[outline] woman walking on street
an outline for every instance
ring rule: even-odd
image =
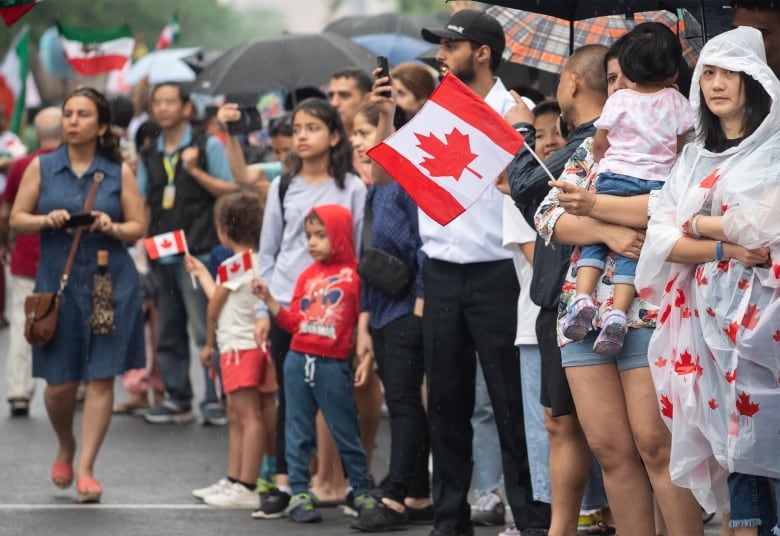
[[[56,292],[60,286],[60,278],[73,242],[73,235],[68,223],[72,215],[83,212],[85,199],[96,180],[99,184],[91,213],[95,222],[84,226],[69,279],[60,297],[56,332],[47,345],[33,350],[33,375],[46,379],[45,405],[59,444],[51,470],[52,481],[57,487],[68,488],[74,480],[73,466],[77,445],[73,430],[77,388],[82,381],[86,383],[78,463],[75,472],[78,502],[98,502],[103,489],[93,474],[95,460],[111,419],[114,377],[129,369],[144,367],[143,322],[138,274],[124,244],[141,238],[144,233],[143,205],[131,169],[122,163],[116,138],[110,131],[110,106],[104,95],[91,88],[81,88],[64,99],[62,127],[67,142],[52,153],[36,158],[26,170],[11,214],[10,225],[16,232],[41,233],[41,254],[35,292]],[[106,334],[94,333],[90,321],[93,311],[93,279],[98,270],[97,251],[108,251],[108,273],[113,283],[112,307],[116,326]]]

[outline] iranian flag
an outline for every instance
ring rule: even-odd
[[[441,225],[446,225],[470,207],[494,182],[524,144],[524,139],[504,119],[454,75],[448,73],[418,113],[409,122],[378,145],[369,150],[367,154],[401,185],[424,212]]]
[[[150,260],[155,260],[164,257],[185,253],[187,252],[187,248],[185,236],[183,230],[177,230],[171,232],[159,234],[148,238],[144,241],[146,250]]]
[[[14,39],[0,66],[0,101],[3,111],[9,119],[9,129],[14,132],[19,132],[25,108],[25,94],[28,71],[28,49],[29,37],[27,25],[25,26]]]
[[[42,0],[0,0],[0,16],[7,27],[12,25],[40,2]]]
[[[235,279],[249,272],[250,274],[253,270],[253,253],[250,249],[243,253],[235,255],[227,259],[220,264],[217,271],[217,281],[219,285]]]
[[[171,16],[167,24],[162,31],[156,44],[156,50],[161,50],[169,47],[174,42],[178,41],[180,30],[177,13],[175,11]]]
[[[135,41],[128,25],[113,28],[99,29],[81,28],[58,24],[60,38],[66,58],[75,71],[83,75],[91,76],[111,71],[117,69],[122,69],[131,56],[135,45]]]

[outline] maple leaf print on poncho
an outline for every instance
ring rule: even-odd
[[[471,152],[468,135],[460,132],[457,128],[453,128],[445,137],[446,142],[442,142],[433,133],[427,136],[415,133],[415,135],[419,141],[418,147],[434,158],[425,157],[420,165],[426,169],[432,177],[451,177],[459,181],[464,171],[468,170],[478,178],[482,180],[483,176],[467,166],[479,156]]]
[[[739,411],[740,415],[751,417],[759,411],[759,404],[751,402],[750,396],[743,391],[738,397],[736,403],[737,410]]]

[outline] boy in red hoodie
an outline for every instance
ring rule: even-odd
[[[285,422],[286,446],[285,452],[292,497],[287,513],[292,521],[307,523],[321,521],[321,515],[316,509],[316,499],[308,488],[310,477],[308,466],[310,454],[316,446],[315,412],[320,408],[333,435],[354,493],[355,507],[360,516],[376,507],[376,501],[368,492],[372,484],[367,468],[366,456],[360,443],[358,423],[353,396],[353,375],[350,362],[353,351],[353,333],[356,327],[360,308],[360,282],[356,270],[357,263],[353,234],[353,219],[350,211],[339,205],[322,205],[312,209],[305,221],[307,248],[314,261],[298,278],[289,310],[282,308],[270,293],[265,281],[254,280],[254,291],[258,298],[264,300],[279,326],[292,334],[290,349],[284,360],[284,386],[287,403]],[[372,356],[366,356],[354,372],[354,385],[360,385],[366,381],[372,365]]]

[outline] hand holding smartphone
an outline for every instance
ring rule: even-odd
[[[260,113],[256,107],[257,106],[244,106],[240,108],[239,107],[240,117],[237,121],[231,121],[227,123],[227,130],[229,135],[234,135],[247,134],[262,128],[262,121]]]

